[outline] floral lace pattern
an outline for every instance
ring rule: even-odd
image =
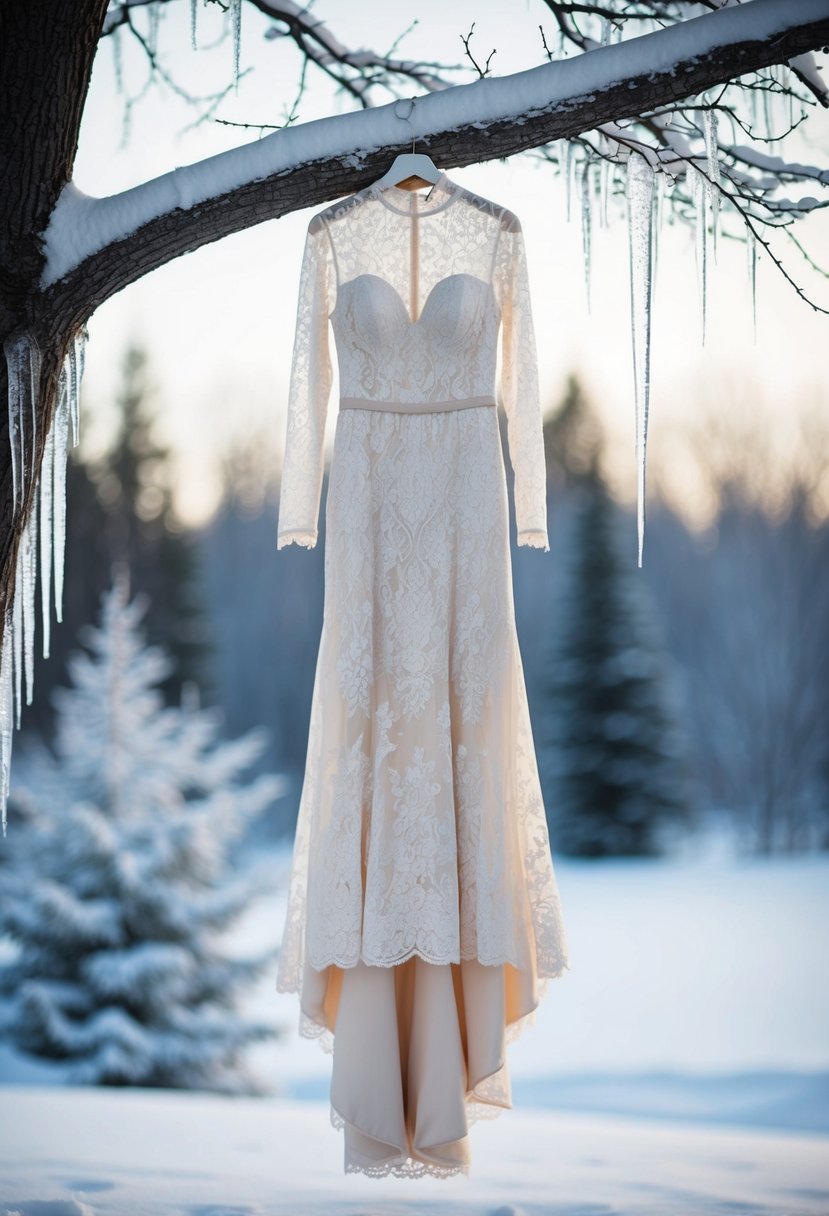
[[[536,761],[515,623],[507,529],[506,479],[495,410],[479,407],[418,415],[354,409],[338,415],[326,512],[325,605],[278,983],[281,991],[299,991],[306,948],[311,966],[395,965],[417,953],[427,962],[442,963],[468,958],[526,969],[534,958],[540,975],[560,975],[567,952]]]
[[[365,963],[390,968],[417,956],[430,964],[473,960],[537,975],[539,996],[570,964],[536,761],[513,603],[506,473],[496,408],[498,390],[506,413],[518,544],[547,549],[546,474],[527,269],[520,223],[512,213],[459,187],[442,174],[427,200],[370,187],[316,215],[309,225],[301,274],[277,544],[316,545],[323,462],[323,442],[331,383],[328,320],[336,337],[341,392],[326,505],[325,600],[302,788],[276,983],[277,991],[302,993],[306,975]],[[493,1117],[510,1104],[504,1070],[485,1078],[466,1097],[467,1122]],[[326,1001],[313,1017],[301,1006],[299,1033],[334,1051],[333,1005]],[[469,1173],[466,1165],[442,1167],[408,1159],[377,1166],[377,1176]],[[533,1010],[503,1027],[507,1044],[536,1020]],[[343,1127],[343,1117],[331,1106],[332,1124]]]
[[[509,454],[513,470],[517,543],[547,549],[546,476],[536,354],[526,253],[520,221],[511,211],[477,195],[441,174],[426,204],[416,195],[390,202],[387,196],[407,193],[370,186],[316,214],[309,223],[301,267],[276,547],[292,543],[315,546],[323,470],[323,445],[333,375],[329,341],[329,321],[335,337],[341,399],[375,403],[394,402],[402,408],[476,399],[496,401],[499,392],[507,420]]]

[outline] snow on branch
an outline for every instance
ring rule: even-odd
[[[60,196],[44,236],[45,263],[40,286],[46,290],[81,268],[92,307],[140,276],[173,257],[252,224],[342,195],[357,178],[369,181],[404,140],[403,126],[393,104],[329,117],[285,129],[192,165],[181,167],[108,199],[88,197],[71,181]],[[601,121],[616,120],[695,93],[721,80],[800,53],[829,34],[826,0],[754,0],[628,40],[507,76],[483,79],[418,98],[413,118],[419,141],[445,163],[464,164],[503,156],[595,128]],[[87,260],[118,245],[117,265],[107,264],[106,282],[97,286]]]

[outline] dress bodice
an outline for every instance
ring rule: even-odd
[[[506,414],[510,458],[515,476],[514,489],[518,543],[546,547],[546,475],[535,344],[525,250],[520,222],[513,212],[462,187],[442,173],[425,193],[375,183],[313,215],[308,227],[301,271],[280,503],[278,547],[293,542],[315,544],[323,465],[322,444],[333,375],[328,328],[334,333],[339,377],[340,408],[377,408],[412,413],[497,404],[499,393]]]

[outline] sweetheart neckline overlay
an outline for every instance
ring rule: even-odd
[[[481,285],[491,291],[493,296],[492,284],[477,276],[464,272],[457,272],[438,280],[429,291],[417,318],[413,320],[399,292],[390,281],[379,275],[369,272],[365,272],[340,285],[338,296],[333,310],[329,315],[332,320],[339,307],[341,294],[343,290],[362,280],[375,280],[382,284],[390,290],[400,305],[409,327],[414,328],[418,326],[424,318],[433,296],[437,289],[444,284],[456,279],[468,279]]]

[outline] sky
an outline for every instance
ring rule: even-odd
[[[198,526],[209,518],[220,497],[220,465],[236,442],[255,436],[267,473],[277,474],[283,442],[300,265],[306,226],[317,205],[238,233],[171,262],[108,300],[91,318],[82,399],[82,450],[94,455],[111,437],[123,355],[129,340],[146,345],[157,390],[158,434],[175,453],[177,506],[184,523]],[[828,412],[823,354],[829,318],[803,302],[761,250],[757,270],[757,332],[753,330],[744,243],[720,237],[710,283],[707,334],[702,344],[693,232],[675,223],[661,232],[654,296],[648,453],[648,499],[662,490],[692,522],[704,523],[710,506],[695,470],[688,434],[707,410],[746,413],[782,462],[795,441],[797,415],[807,406]],[[265,37],[271,26],[253,6],[243,5],[239,86],[214,106],[189,104],[180,90],[206,99],[231,85],[233,50],[228,19],[217,4],[198,4],[197,51],[191,47],[189,3],[158,5],[157,47],[163,81],[147,87],[147,56],[128,30],[102,40],[96,59],[75,163],[74,182],[86,193],[100,198],[259,137],[257,131],[227,123],[282,125],[297,91],[300,54],[288,39]],[[555,168],[534,151],[461,168],[439,163],[452,180],[513,210],[521,219],[527,249],[544,413],[556,408],[570,374],[578,374],[607,430],[609,476],[621,501],[635,503],[634,392],[629,313],[628,239],[622,198],[611,205],[607,229],[594,220],[590,309],[587,305],[580,225],[576,210],[566,219],[564,190]],[[345,44],[443,64],[464,63],[463,37],[472,30],[470,50],[498,76],[546,63],[539,25],[554,50],[557,46],[549,12],[534,0],[512,6],[508,21],[496,0],[458,0],[450,7],[433,0],[413,6],[389,0],[382,7],[357,2],[344,9],[326,0],[312,10]],[[310,68],[296,124],[354,108],[318,68]],[[829,148],[829,115],[816,109],[782,150],[793,159],[824,166]],[[829,286],[780,235],[774,247],[799,286],[823,308],[829,308]],[[797,237],[818,264],[829,267],[829,217],[819,210],[795,228]],[[141,37],[149,36],[150,11],[138,7],[132,18]],[[454,84],[473,80],[471,66],[444,73]],[[328,418],[328,445],[333,439],[337,386],[335,379]],[[408,125],[401,121],[401,151],[411,150]],[[793,189],[793,198],[820,192],[814,187]],[[723,230],[737,232],[733,215],[723,219]],[[378,91],[375,106],[394,99]],[[123,122],[130,97],[128,135]]]

